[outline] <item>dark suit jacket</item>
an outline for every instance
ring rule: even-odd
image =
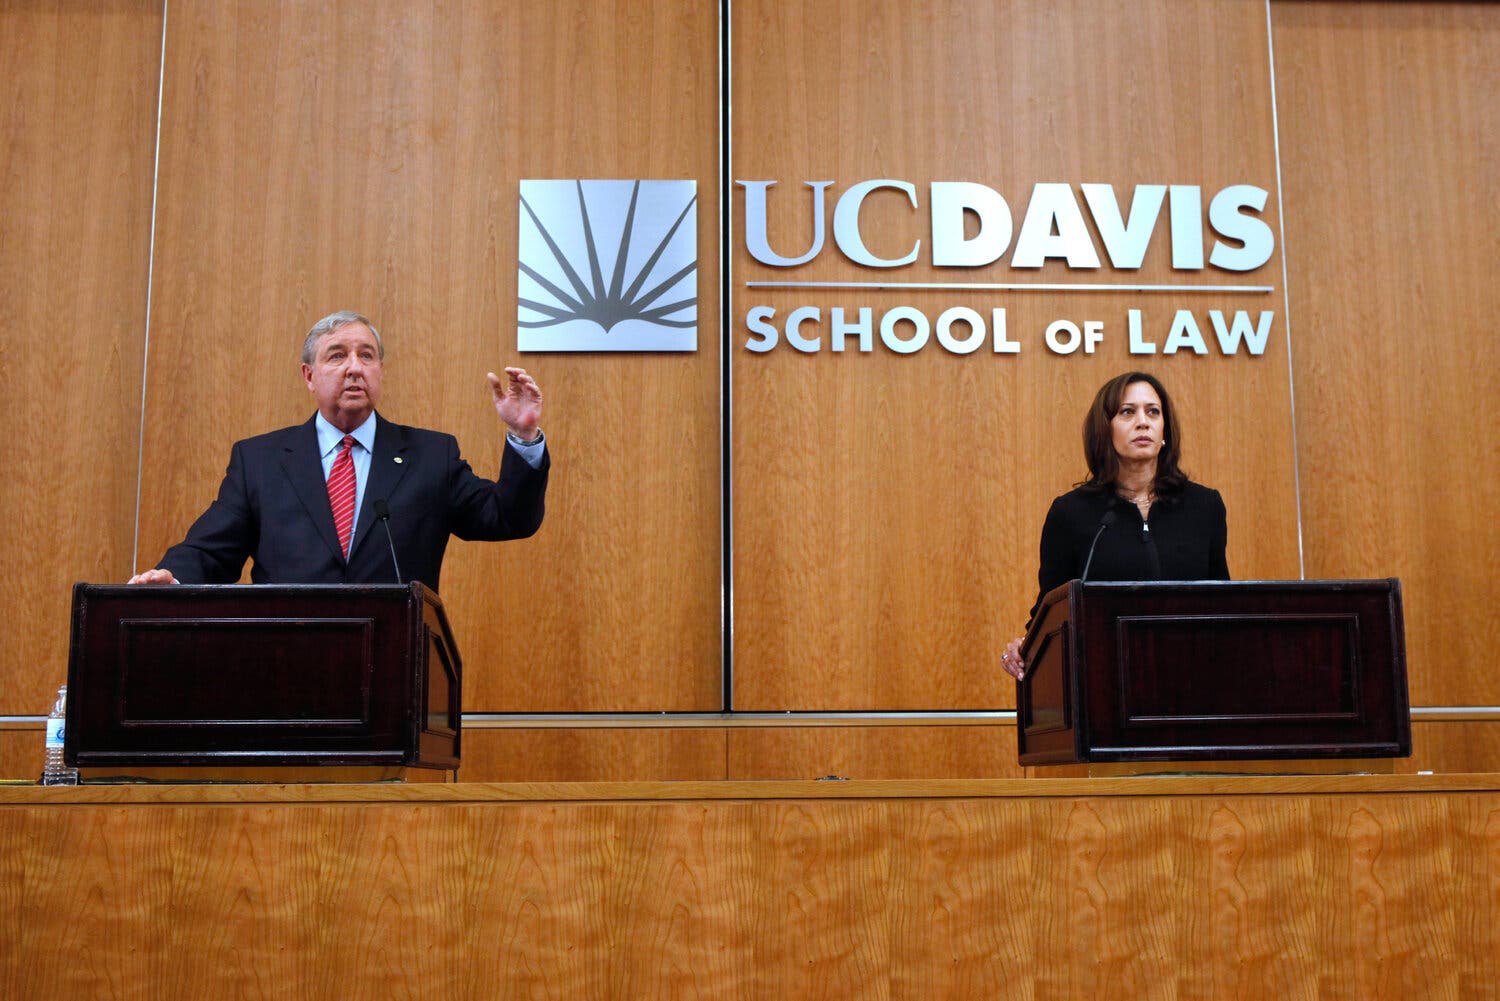
[[[1039,592],[1031,613],[1034,617],[1043,597],[1054,588],[1080,576],[1106,510],[1115,510],[1116,521],[1099,536],[1088,579],[1102,581],[1141,580],[1226,580],[1230,578],[1226,560],[1227,518],[1224,502],[1216,490],[1188,481],[1178,495],[1160,498],[1150,509],[1149,531],[1136,506],[1113,492],[1078,488],[1054,500],[1045,520],[1040,543]]]
[[[184,541],[170,548],[157,566],[168,569],[183,583],[233,583],[240,578],[246,558],[254,559],[251,575],[253,583],[397,583],[390,544],[374,513],[377,500],[384,499],[389,507],[389,525],[404,582],[417,579],[437,591],[443,557],[450,534],[468,540],[502,540],[531,536],[542,523],[550,456],[535,470],[506,444],[498,483],[474,475],[451,435],[394,424],[379,418],[367,484],[347,563],[338,544],[319,454],[314,420],[235,443],[218,497],[190,529]]]

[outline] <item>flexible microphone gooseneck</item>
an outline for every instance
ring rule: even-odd
[[[389,508],[385,499],[375,499],[373,508],[377,518],[385,528],[392,557],[397,583],[404,583],[400,571],[392,534],[389,526],[390,516]]]
[[[1080,583],[1086,582],[1088,574],[1098,541],[1107,528],[1117,520],[1117,514],[1114,508],[1110,508],[1102,516],[1095,534],[1091,543],[1080,579]],[[377,502],[377,514],[380,510],[379,503]]]

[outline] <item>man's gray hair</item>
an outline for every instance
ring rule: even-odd
[[[341,310],[324,317],[315,323],[308,333],[304,342],[301,359],[303,364],[312,365],[316,355],[317,343],[324,336],[346,325],[353,323],[361,323],[369,329],[376,340],[379,357],[383,360],[384,356],[383,342],[380,333],[367,317],[350,310]]]

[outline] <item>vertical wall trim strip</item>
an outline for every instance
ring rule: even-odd
[[[734,709],[733,678],[734,606],[733,600],[732,441],[732,342],[733,288],[731,270],[732,223],[731,219],[732,189],[731,86],[732,74],[730,42],[731,29],[730,0],[721,0],[719,7],[719,73],[720,95],[719,120],[720,195],[719,202],[721,311],[719,345],[721,364],[721,442],[720,455],[721,477],[721,560],[722,710],[728,712]]]
[[[1295,371],[1293,365],[1285,219],[1286,211],[1282,178],[1277,99],[1271,0],[1266,0],[1266,22],[1268,61],[1276,173],[1279,237],[1281,253],[1283,300],[1283,321],[1286,334],[1288,386],[1294,477],[1299,575],[1302,580],[1307,578],[1304,544],[1304,534],[1295,381]]]
[[[152,310],[152,296],[154,285],[154,260],[157,216],[162,119],[169,8],[169,0],[162,0],[162,24],[159,51],[159,71],[156,122],[154,142],[151,208],[148,244],[147,286],[143,338],[137,452],[137,479],[131,564],[126,576],[133,575],[140,563],[141,498],[144,467],[144,439]]]

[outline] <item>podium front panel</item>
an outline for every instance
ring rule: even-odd
[[[1069,583],[1048,596],[1025,645],[1031,673],[1018,691],[1020,752],[1023,763],[1290,758],[1378,758],[1410,755],[1410,726],[1399,581],[1131,582]],[[1059,713],[1058,698],[1072,701]]]
[[[221,766],[426,765],[451,768],[457,765],[459,658],[437,598],[421,584],[358,586],[76,586],[75,593],[65,757],[79,768]]]

